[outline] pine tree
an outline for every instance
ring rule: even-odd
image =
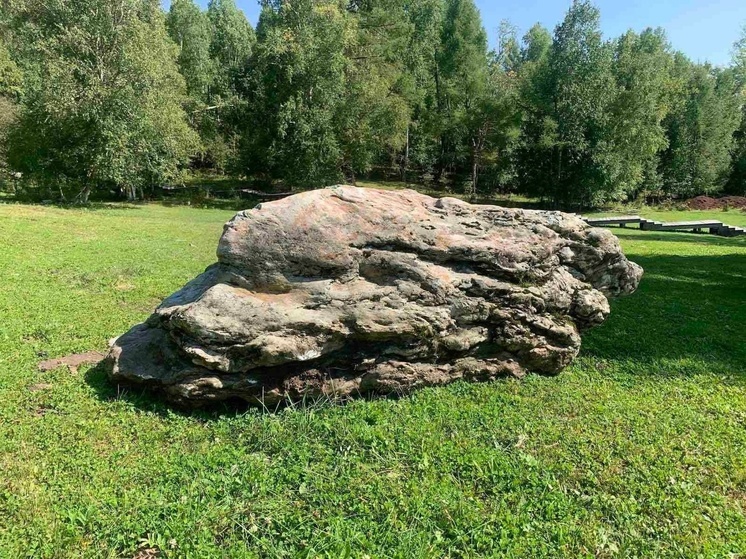
[[[405,62],[406,72],[404,76],[406,85],[404,93],[410,107],[410,119],[402,162],[402,175],[406,180],[408,168],[415,166],[423,176],[429,176],[434,173],[438,164],[440,152],[439,132],[441,128],[440,123],[438,58],[440,50],[442,24],[445,7],[445,0],[413,0],[407,10],[407,21],[410,27],[406,45],[401,54]]]
[[[257,29],[258,40],[251,61],[251,73],[244,92],[249,112],[243,121],[251,126],[244,131],[243,166],[245,172],[288,181],[293,186],[318,186],[340,181],[342,152],[335,124],[335,115],[345,95],[345,79],[348,62],[345,51],[353,33],[345,11],[334,1],[301,0],[297,2],[265,2]]]
[[[10,52],[1,37],[0,39],[0,96],[17,100],[21,93],[22,76],[20,70],[17,65],[11,57]]]
[[[245,122],[250,124],[244,135],[243,160],[245,172],[265,174],[269,178],[286,180],[294,186],[319,186],[346,178],[352,182],[359,173],[367,172],[378,158],[398,152],[405,146],[409,111],[398,53],[405,38],[390,31],[399,24],[391,18],[392,7],[382,1],[348,4],[325,0],[305,0],[291,4],[284,2],[266,2],[258,26],[258,41],[251,62],[251,75],[244,91],[247,110]]]

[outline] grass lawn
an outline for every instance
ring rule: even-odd
[[[107,347],[107,341],[145,318],[159,301],[214,261],[215,246],[230,211],[151,205],[68,210],[42,206],[0,205],[0,558],[147,557],[144,549],[159,549],[162,557],[245,558],[589,557],[746,557],[746,238],[618,230],[628,255],[647,270],[637,294],[614,302],[611,320],[585,336],[582,357],[561,376],[426,389],[409,397],[290,409],[274,414],[229,409],[183,415],[138,392],[119,393],[95,370],[36,372],[40,359]],[[716,216],[733,225],[746,225],[746,214],[738,212],[668,212],[666,220]]]
[[[746,227],[746,212],[737,210],[682,211],[651,208],[632,208],[630,209],[625,209],[614,212],[601,212],[587,215],[601,216],[618,215],[639,215],[645,218],[660,221],[668,222],[700,220],[716,220],[732,226]]]

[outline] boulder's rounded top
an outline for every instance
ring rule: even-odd
[[[302,193],[238,213],[227,225],[219,244],[218,255],[220,262],[250,276],[249,280],[259,285],[282,285],[290,278],[332,278],[346,280],[357,275],[366,250],[395,250],[435,262],[450,263],[487,269],[509,281],[528,281],[545,276],[564,247],[583,242],[598,249],[597,255],[611,251],[621,254],[615,237],[606,231],[590,229],[579,217],[567,214],[471,204],[451,197],[437,199],[411,190],[393,191],[338,185],[331,187]],[[584,257],[564,264],[576,267],[580,274],[587,276],[598,263],[591,252],[585,251]]]

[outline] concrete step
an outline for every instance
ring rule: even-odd
[[[644,219],[640,224],[640,229],[647,230],[660,230],[664,224],[662,222],[651,220]]]
[[[725,225],[719,229],[717,234],[723,236],[731,237],[740,236],[746,235],[746,229],[739,227]]]
[[[729,237],[746,235],[746,228],[727,225],[717,220],[705,220],[670,222],[664,222],[651,220],[635,215],[628,215],[624,216],[613,216],[594,218],[587,218],[579,216],[590,225],[595,226],[606,226],[617,225],[621,227],[625,227],[631,224],[639,224],[640,229],[648,231],[681,231],[708,232],[712,234]]]
[[[616,225],[622,225],[639,223],[645,220],[639,216],[630,215],[628,216],[614,216],[610,217],[588,218],[582,218],[588,223],[595,226]]]

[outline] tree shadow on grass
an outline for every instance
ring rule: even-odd
[[[233,198],[227,199],[215,198],[195,200],[183,199],[165,199],[152,203],[157,203],[166,207],[189,207],[195,209],[213,209],[231,211],[237,212],[242,210],[254,208],[258,203],[270,201],[255,197],[249,198]]]
[[[0,204],[11,206],[15,204],[26,206],[35,206],[41,208],[51,208],[67,210],[83,210],[92,212],[118,210],[141,210],[144,203],[132,202],[121,202],[109,201],[111,202],[98,201],[90,202],[86,204],[82,204],[70,202],[49,202],[49,203],[10,198],[5,199],[0,199]]]
[[[646,374],[673,374],[693,369],[726,375],[736,375],[746,381],[746,253],[712,256],[631,256],[632,260],[643,266],[646,273],[638,291],[634,295],[613,301],[611,317],[604,325],[584,335],[583,356],[635,364],[634,369],[639,372],[647,366]]]
[[[216,209],[236,212],[254,207],[261,202],[266,202],[272,200],[255,196],[247,197],[223,198],[170,198],[154,199],[131,202],[119,201],[92,201],[86,204],[70,202],[42,202],[10,198],[0,198],[0,204],[7,205],[15,204],[67,210],[80,210],[92,212],[118,210],[139,210],[150,205],[160,205],[166,207],[187,207],[195,209]]]

